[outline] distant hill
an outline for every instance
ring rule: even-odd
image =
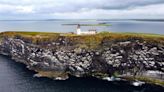
[[[164,22],[164,19],[134,19],[132,20],[141,21],[149,21],[160,22]]]

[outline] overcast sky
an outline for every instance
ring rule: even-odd
[[[0,20],[11,19],[123,19],[150,18],[164,18],[164,0],[0,0]]]

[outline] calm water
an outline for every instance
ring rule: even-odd
[[[130,83],[126,82],[111,82],[100,80],[93,78],[75,78],[73,77],[68,80],[64,81],[56,81],[51,79],[45,78],[34,78],[33,76],[34,72],[27,70],[23,64],[17,63],[7,57],[1,56],[0,57],[0,92],[163,92],[164,88],[157,86],[149,85],[147,84],[140,87],[135,87],[128,84]]]
[[[164,22],[152,21],[144,21],[126,20],[105,20],[101,21],[91,20],[55,20],[53,21],[0,21],[0,32],[5,31],[31,31],[54,32],[75,32],[76,28],[76,26],[64,26],[61,24],[73,24],[77,23],[82,24],[90,24],[105,23],[112,24],[112,26],[104,27],[82,27],[82,30],[95,29],[97,29],[99,31],[104,31],[121,32],[134,32],[145,33],[149,33],[164,34]]]
[[[127,82],[112,82],[104,81],[93,78],[76,78],[72,77],[68,80],[64,81],[56,81],[46,78],[34,78],[33,76],[35,73],[26,69],[24,65],[22,64],[17,63],[7,57],[1,56],[0,57],[0,92],[163,92],[164,88],[157,86],[149,85],[147,84],[140,87],[136,87],[132,86]],[[149,33],[164,34],[164,22],[146,22],[142,21],[122,20],[100,21],[96,21],[72,20],[69,20],[65,21],[0,21],[0,32],[5,31],[27,31],[58,32],[74,32],[76,28],[76,26],[62,26],[62,24],[75,24],[73,23],[89,24],[104,23],[102,22],[108,23],[113,25],[109,27],[82,27],[82,30],[87,30],[91,28],[96,29],[99,31],[103,31],[122,32],[134,32]]]

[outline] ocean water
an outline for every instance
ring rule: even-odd
[[[41,20],[43,21],[39,20],[38,21],[36,20],[23,21],[17,20],[7,21],[3,20],[5,21],[0,21],[0,32],[7,31],[28,31],[45,32],[75,32],[76,30],[76,26],[66,26],[62,24],[92,24],[105,23],[113,25],[111,26],[98,27],[88,26],[90,27],[82,26],[81,29],[84,30],[95,29],[100,32],[102,31],[117,32],[130,32],[147,33],[164,34],[164,22],[160,21],[145,21],[127,20]]]
[[[16,62],[12,60],[7,57],[3,56],[0,55],[0,92],[163,92],[164,88],[163,87],[147,84],[144,85],[140,87],[135,87],[129,84],[129,82],[110,82],[93,78],[78,78],[72,77],[69,79],[65,81],[56,81],[51,79],[45,78],[35,78],[32,76],[36,73],[35,72],[28,70],[25,65]],[[76,26],[64,26],[61,24],[89,24],[106,23],[110,24],[113,26],[103,27],[87,27],[83,26],[81,30],[96,29],[100,32],[102,31],[119,32],[132,32],[147,33],[164,34],[164,22],[155,21],[146,21],[124,20],[103,20],[99,21],[93,20],[59,20],[33,21],[35,20],[27,21],[18,21],[14,20],[16,21],[0,21],[0,32],[9,31],[26,31],[47,32],[75,32],[76,28]]]
[[[146,84],[140,87],[135,87],[131,85],[127,82],[109,82],[104,80],[100,80],[95,78],[78,78],[72,77],[69,79],[65,81],[56,81],[51,79],[45,78],[35,78],[32,76],[36,73],[27,69],[24,64],[17,63],[14,61],[5,56],[1,56],[0,54],[0,92],[163,92],[164,88],[159,86],[152,85]]]

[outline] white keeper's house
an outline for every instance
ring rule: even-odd
[[[98,32],[94,29],[91,29],[87,31],[82,31],[80,27],[80,24],[77,25],[77,30],[76,31],[77,35],[92,35],[97,33]]]

